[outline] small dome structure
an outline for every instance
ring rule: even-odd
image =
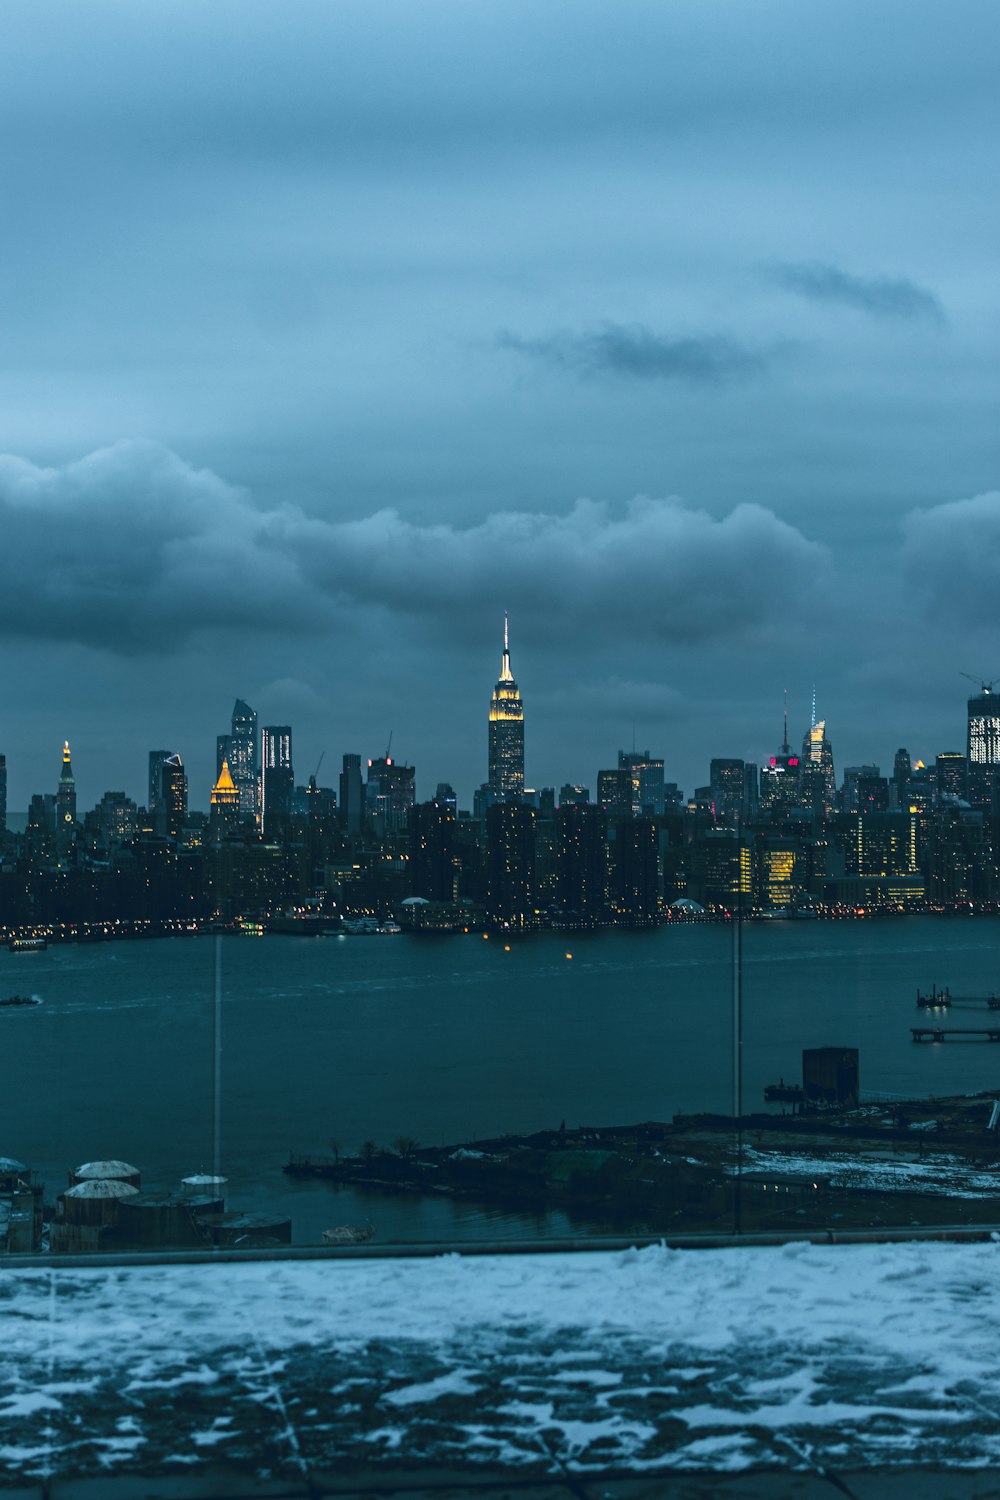
[[[705,909],[702,905],[689,898],[680,898],[671,904],[671,910],[693,914],[703,914]]]
[[[138,1189],[141,1185],[141,1175],[139,1169],[119,1159],[106,1159],[86,1162],[77,1168],[72,1174],[73,1183],[77,1184],[92,1180],[117,1180],[126,1182]]]
[[[0,1176],[17,1175],[26,1174],[29,1170],[28,1166],[24,1163],[12,1158],[0,1156]]]
[[[67,1190],[63,1197],[74,1199],[121,1199],[136,1196],[139,1189],[123,1181],[111,1178],[101,1179],[94,1178],[86,1180]]]
[[[411,907],[428,905],[432,904],[427,899],[417,896],[412,896],[401,901],[401,905],[405,907]]]

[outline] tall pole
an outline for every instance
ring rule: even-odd
[[[222,935],[217,933],[215,941],[214,986],[213,1067],[213,1175],[217,1178],[221,1177],[221,1070],[222,1048]]]
[[[734,1231],[738,1236],[742,1231],[743,1076],[742,936],[743,875],[742,856],[743,840],[742,819],[737,819],[737,863],[736,906],[732,928],[733,1026],[733,1097],[736,1134],[736,1168],[734,1182]]]

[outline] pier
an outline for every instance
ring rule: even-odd
[[[1000,1026],[985,1028],[938,1027],[937,1026],[911,1027],[912,1038],[914,1042],[943,1042],[948,1039],[973,1038],[983,1037],[992,1042],[1000,1042]]]

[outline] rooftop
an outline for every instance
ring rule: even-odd
[[[981,1243],[809,1244],[694,1251],[655,1247],[621,1252],[270,1260],[189,1264],[3,1267],[0,1306],[7,1335],[0,1361],[0,1483],[29,1496],[156,1496],[490,1491],[553,1497],[896,1495],[957,1497],[1000,1493],[994,1466],[1000,1466],[1000,1308],[995,1294],[1000,1244]]]

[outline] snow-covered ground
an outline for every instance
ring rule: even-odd
[[[928,1154],[925,1158],[899,1157],[891,1152],[862,1154],[830,1151],[817,1155],[760,1150],[744,1146],[741,1160],[745,1171],[814,1176],[826,1180],[834,1187],[872,1190],[922,1192],[961,1198],[1000,1197],[1000,1162],[992,1166],[972,1168],[961,1158],[944,1153]],[[735,1157],[728,1170],[735,1172]]]
[[[624,1253],[306,1262],[0,1271],[0,1480],[111,1471],[179,1472],[230,1459],[270,1474],[428,1464],[440,1467],[499,1463],[542,1473],[556,1466],[738,1469],[754,1464],[856,1468],[872,1464],[986,1465],[1000,1463],[1000,1244],[915,1244],[673,1251],[660,1247]]]

